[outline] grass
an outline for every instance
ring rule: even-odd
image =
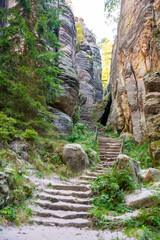
[[[149,155],[148,144],[147,142],[146,142],[139,146],[137,144],[136,146],[133,140],[128,140],[124,142],[123,150],[123,154],[125,154],[134,159],[140,162],[141,163],[141,167],[143,168],[147,168],[152,167],[152,161]]]

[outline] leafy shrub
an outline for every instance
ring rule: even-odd
[[[23,135],[24,138],[28,140],[35,140],[35,139],[38,135],[38,133],[34,130],[26,129],[25,133]]]
[[[152,161],[149,155],[148,144],[146,141],[144,144],[140,145],[141,146],[135,145],[135,144],[133,140],[127,140],[124,142],[123,153],[136,160],[140,162],[141,162],[141,167],[144,168],[148,168],[152,166]]]
[[[124,170],[122,170],[118,172],[117,173],[115,169],[109,169],[106,174],[99,176],[92,184],[92,189],[94,193],[95,197],[93,201],[94,205],[99,207],[100,209],[105,208],[109,210],[115,210],[121,212],[127,211],[124,202],[124,191],[131,191],[135,189],[132,179],[128,174],[128,171]]]
[[[13,138],[14,138],[18,131],[17,130],[16,126],[15,126],[17,122],[14,118],[9,117],[8,118],[6,114],[0,113],[0,138],[1,140],[5,140],[9,141]]]

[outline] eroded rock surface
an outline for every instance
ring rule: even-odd
[[[149,136],[151,154],[153,159],[155,159],[156,163],[160,160],[160,152],[159,148],[160,144],[159,129],[160,115],[159,117],[160,110],[159,106],[160,102],[159,96],[160,92],[160,45],[159,41],[160,35],[160,7],[159,9],[160,1],[158,0],[130,0],[128,1],[122,0],[121,14],[118,29],[118,35],[113,50],[111,72],[111,80],[110,84],[112,89],[112,102],[111,112],[108,123],[119,132],[126,132],[128,131],[132,133],[136,142],[140,144]]]
[[[125,199],[127,205],[131,207],[139,208],[144,207],[150,207],[155,205],[158,201],[157,192],[155,191],[144,189],[139,189],[141,190],[136,190],[131,194],[127,195]]]
[[[84,170],[85,168],[89,166],[88,156],[87,155],[84,150],[80,144],[67,144],[63,149],[63,158],[64,162],[68,165],[73,172],[80,172]]]
[[[102,89],[101,74],[101,59],[99,47],[97,46],[95,37],[91,31],[87,28],[84,22],[80,17],[80,19],[76,18],[76,22],[80,27],[82,31],[83,39],[77,43],[76,61],[75,61],[78,74],[78,78],[80,83],[80,94],[86,98],[86,100],[82,108],[81,119],[84,120],[89,121],[91,118],[91,112],[96,101],[102,99],[102,95],[103,93]]]
[[[58,17],[62,20],[62,24],[58,30],[58,37],[59,41],[62,45],[59,50],[63,51],[63,57],[60,58],[59,63],[59,68],[63,70],[63,74],[62,72],[59,76],[59,78],[64,81],[61,85],[63,92],[58,98],[58,102],[50,104],[54,107],[58,109],[64,113],[72,117],[74,113],[77,101],[79,90],[79,84],[75,67],[75,62],[76,40],[76,33],[74,16],[71,10],[68,5],[64,2],[60,1],[60,5],[63,10],[66,12],[62,14]]]

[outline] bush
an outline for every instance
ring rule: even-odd
[[[25,133],[23,135],[24,138],[28,140],[35,140],[38,135],[38,133],[34,130],[26,129]]]
[[[95,197],[93,201],[94,205],[99,207],[100,209],[105,208],[109,210],[114,210],[119,212],[123,212],[126,211],[126,207],[124,203],[124,191],[133,191],[135,188],[131,177],[126,170],[122,170],[118,172],[117,173],[115,169],[109,169],[106,174],[99,176],[92,184],[92,189],[94,193]]]

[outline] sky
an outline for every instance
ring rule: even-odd
[[[113,30],[112,32],[113,27],[111,24],[107,24],[105,23],[104,6],[104,0],[72,0],[74,12],[74,15],[78,17],[82,17],[84,19],[85,23],[89,29],[93,31],[97,38],[98,43],[99,42],[105,37],[106,37],[113,42],[114,37]]]

